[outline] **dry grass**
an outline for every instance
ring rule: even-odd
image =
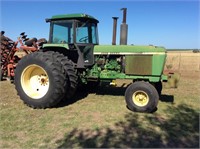
[[[199,74],[200,70],[200,53],[194,53],[191,51],[167,51],[167,57],[165,69],[170,70],[177,71],[181,73],[183,75],[185,75],[185,73],[195,73]]]
[[[199,131],[200,89],[200,79],[184,78],[182,77],[178,89],[164,89],[158,106],[158,110],[152,114],[134,113],[128,110],[125,105],[124,94],[125,88],[102,87],[98,88],[96,92],[90,91],[89,93],[85,91],[80,91],[73,100],[63,102],[55,108],[42,110],[35,110],[24,105],[17,95],[13,85],[6,81],[0,82],[0,91],[1,95],[0,104],[0,137],[0,148],[65,148],[78,147],[82,148],[91,147],[159,147],[199,147]]]

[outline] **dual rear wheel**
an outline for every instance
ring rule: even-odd
[[[54,106],[64,98],[70,98],[75,93],[77,79],[76,72],[74,68],[73,63],[61,54],[56,52],[50,52],[35,52],[30,54],[26,56],[18,63],[15,74],[15,86],[19,96],[24,102],[26,104],[31,107],[36,108],[46,108]]]

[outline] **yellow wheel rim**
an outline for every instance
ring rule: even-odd
[[[26,67],[22,73],[21,78],[21,84],[24,91],[28,96],[34,99],[39,99],[46,95],[47,91],[48,93],[49,85],[49,78],[46,71],[41,67],[37,65],[33,64],[34,65],[28,65],[30,66]]]
[[[143,91],[136,91],[132,96],[132,101],[133,101],[135,105],[142,107],[146,106],[148,104],[149,100],[149,96]]]

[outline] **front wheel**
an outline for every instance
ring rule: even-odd
[[[153,87],[150,83],[141,81],[142,82],[136,82],[132,84],[126,89],[125,96],[126,102],[129,109],[133,111],[140,112],[152,112],[156,108],[158,103],[159,97],[158,93],[154,86]]]
[[[15,87],[20,97],[24,102],[26,104],[31,107],[36,108],[46,108],[54,106],[60,101],[65,93],[66,77],[65,78],[66,75],[63,66],[57,60],[59,56],[57,53],[53,52],[34,52],[24,57],[19,62],[16,68],[15,77]]]

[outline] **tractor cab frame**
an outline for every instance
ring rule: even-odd
[[[51,46],[56,45],[64,45],[69,47],[67,49],[72,51],[72,57],[70,57],[70,53],[68,54],[69,58],[73,60],[73,62],[77,64],[77,68],[84,68],[90,66],[94,64],[94,53],[93,55],[94,46],[99,44],[98,33],[97,25],[99,21],[94,18],[91,16],[84,14],[73,14],[69,15],[64,15],[54,16],[50,19],[46,19],[46,22],[50,22],[50,26],[49,43]]]

